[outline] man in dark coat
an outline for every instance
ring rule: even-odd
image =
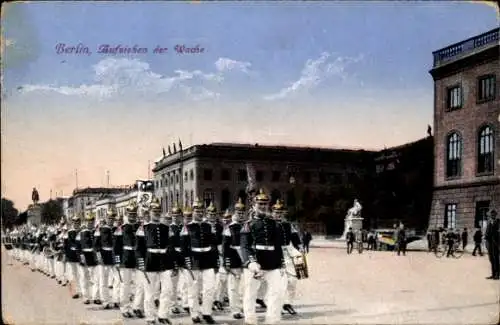
[[[500,277],[500,246],[500,233],[499,235],[500,220],[498,219],[496,210],[492,209],[489,213],[489,221],[485,233],[485,239],[488,252],[489,259],[491,264],[492,275],[486,279],[491,279],[498,280]]]
[[[397,255],[399,256],[402,251],[403,255],[406,255],[406,232],[402,223],[400,226],[398,230],[397,231],[396,242],[397,240]]]
[[[312,236],[307,230],[303,232],[302,237],[302,241],[305,253],[309,253],[309,249],[310,243],[312,239]]]
[[[482,249],[481,245],[482,245],[483,234],[480,228],[477,228],[473,236],[474,244],[475,244],[472,255],[475,256],[476,256],[476,252],[479,252],[479,256],[483,256]]]
[[[468,233],[467,228],[464,228],[461,235],[462,244],[462,248],[465,252],[465,247],[467,246],[468,242]]]

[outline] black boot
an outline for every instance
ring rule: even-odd
[[[102,303],[102,301],[98,299],[96,299],[92,302],[97,305],[101,305]]]
[[[80,295],[78,294],[74,294],[72,297],[72,299],[76,299],[80,298]]]
[[[180,311],[178,307],[174,307],[171,309],[171,313],[177,315],[178,313],[179,315],[181,311]]]
[[[261,299],[256,299],[256,303],[262,308],[267,308],[267,306],[263,300]]]
[[[156,308],[158,308],[160,303],[158,299],[155,299],[154,301]]]
[[[233,313],[233,318],[236,319],[241,319],[245,316],[241,313],[235,313],[234,315]]]
[[[144,318],[144,312],[143,314],[142,310],[138,309],[134,310],[133,311],[133,312],[137,318]]]
[[[161,324],[166,324],[170,325],[172,324],[168,318],[158,318],[158,322]]]
[[[192,318],[192,322],[195,324],[201,323],[201,319],[197,316]]]
[[[90,304],[90,300],[86,300],[82,302],[84,303],[82,304],[86,304],[86,305]]]
[[[287,311],[290,315],[295,315],[297,314],[293,307],[289,304],[284,304],[283,306],[283,310]]]
[[[122,316],[125,318],[132,318],[133,316],[133,314],[127,311],[127,312],[122,313]]]
[[[221,302],[219,301],[214,301],[213,306],[214,304],[214,306],[217,310],[221,311],[223,310],[223,306]]]
[[[185,313],[190,314],[190,308],[188,307],[183,307],[184,312],[187,312]]]
[[[203,315],[202,317],[204,321],[208,324],[216,324],[215,320],[213,319],[211,315]]]
[[[108,303],[103,307],[103,309],[108,310],[113,309],[113,305]]]

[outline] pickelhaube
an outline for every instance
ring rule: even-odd
[[[181,214],[182,212],[178,205],[177,206],[177,202],[173,208],[172,207],[171,214]]]
[[[127,206],[126,211],[128,215],[136,215],[138,207],[136,202],[134,201],[133,201]]]
[[[184,216],[188,216],[192,215],[192,209],[188,206],[186,206],[183,210],[182,212]]]
[[[109,207],[107,210],[106,215],[107,218],[112,219],[116,218],[117,212],[113,207]]]
[[[86,221],[91,221],[95,220],[95,214],[92,212],[90,212],[85,218]]]
[[[152,200],[150,207],[152,212],[157,213],[161,213],[162,211],[161,203],[157,197],[154,197]]]
[[[245,209],[245,204],[243,202],[242,198],[239,198],[237,203],[235,205],[235,210],[244,211]]]
[[[263,189],[260,189],[259,194],[255,197],[255,201],[258,202],[265,203],[269,202],[269,198],[267,194],[265,193]]]
[[[273,206],[272,209],[274,211],[284,211],[285,209],[285,208],[280,199],[279,198]]]
[[[217,211],[215,206],[212,201],[211,203],[210,201],[210,204],[208,208],[207,209],[207,213],[211,214],[215,214]]]
[[[203,210],[204,208],[204,207],[202,203],[199,199],[200,198],[196,198],[196,199],[193,204],[193,211],[199,210]]]

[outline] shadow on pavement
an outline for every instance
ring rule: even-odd
[[[331,310],[315,311],[303,311],[297,310],[298,314],[294,316],[288,315],[284,315],[282,319],[285,323],[288,320],[293,320],[297,319],[300,320],[309,319],[313,319],[319,317],[331,317],[341,315],[347,315],[356,312],[356,310],[352,309],[329,309]]]

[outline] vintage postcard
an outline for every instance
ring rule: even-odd
[[[2,320],[4,324],[430,324],[498,324],[500,320],[500,71],[499,8],[496,2],[244,1],[90,1],[40,2],[3,3],[1,22],[1,136]]]

